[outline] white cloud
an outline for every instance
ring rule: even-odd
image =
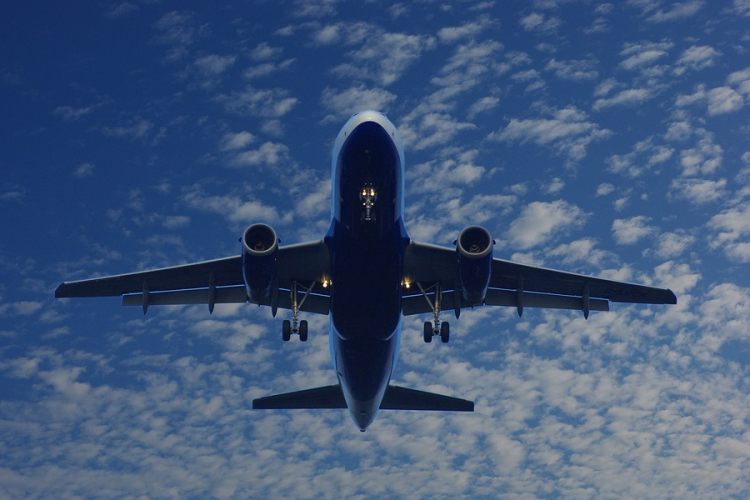
[[[467,114],[470,119],[481,113],[483,113],[493,109],[499,104],[500,98],[488,96],[480,99],[470,106]]]
[[[494,132],[489,135],[489,139],[511,143],[518,141],[522,144],[530,141],[540,145],[552,148],[557,154],[567,156],[570,163],[575,163],[585,157],[588,145],[595,141],[601,140],[610,136],[612,132],[591,121],[586,113],[573,107],[551,110],[552,118],[522,119],[512,118],[508,125],[498,132]]]
[[[245,131],[242,131],[238,133],[228,133],[223,136],[220,142],[220,149],[223,151],[230,151],[244,148],[255,140],[255,136],[249,132]]]
[[[595,111],[599,111],[610,107],[622,105],[631,106],[639,104],[654,97],[655,93],[655,89],[651,88],[634,88],[623,90],[611,97],[598,99],[593,103],[592,108]]]
[[[324,108],[330,112],[323,121],[334,121],[347,118],[356,112],[366,109],[373,109],[383,112],[387,112],[391,103],[396,99],[396,95],[381,88],[367,88],[364,84],[362,84],[343,90],[327,87],[323,91],[321,97],[321,102]]]
[[[562,23],[561,19],[553,16],[548,17],[543,13],[533,12],[522,17],[519,22],[524,30],[541,34],[547,34],[555,32],[560,27]]]
[[[128,125],[113,127],[103,127],[102,130],[106,136],[131,139],[143,139],[147,137],[155,125],[151,121],[144,119],[132,119]]]
[[[430,105],[422,105],[404,117],[399,125],[399,130],[405,145],[416,150],[422,150],[427,148],[450,145],[450,141],[461,131],[475,129],[475,125],[465,122],[461,122],[448,114],[429,111]]]
[[[275,59],[279,58],[283,52],[283,49],[280,47],[272,47],[269,43],[264,41],[258,44],[250,53],[250,57],[255,61],[263,61]]]
[[[609,183],[602,183],[597,187],[596,194],[597,197],[604,196],[611,194],[615,190],[615,186]]]
[[[617,219],[613,221],[612,227],[613,237],[618,244],[625,245],[629,245],[637,243],[641,239],[652,236],[658,233],[658,228],[654,226],[649,225],[651,218],[644,216],[636,216],[628,219]]]
[[[673,180],[670,186],[670,195],[685,199],[696,205],[702,205],[708,203],[725,199],[729,195],[726,189],[727,183],[726,179],[720,179],[716,181],[703,179],[687,178],[678,178]]]
[[[90,163],[82,163],[75,168],[72,174],[75,177],[79,178],[83,178],[90,177],[93,173],[95,166]]]
[[[623,155],[613,155],[606,159],[610,172],[617,173],[622,173],[632,178],[638,177],[669,160],[674,155],[674,149],[668,147],[653,144],[653,137],[637,142],[633,147],[632,151]]]
[[[713,174],[722,165],[723,159],[723,148],[714,142],[714,134],[703,129],[699,129],[695,132],[700,138],[696,147],[688,149],[682,151],[680,157],[680,163],[683,168],[682,176],[692,176]]]
[[[293,216],[292,212],[281,213],[277,207],[252,199],[244,199],[233,195],[211,196],[195,190],[184,195],[184,201],[192,208],[206,212],[215,213],[224,216],[227,220],[240,226],[261,222],[272,224],[287,224],[291,221]]]
[[[715,233],[710,242],[711,246],[715,248],[731,243],[736,243],[737,241],[750,235],[750,203],[746,202],[735,207],[725,210],[711,218],[706,226]]]
[[[739,92],[745,95],[750,95],[750,67],[743,70],[731,73],[726,80],[728,84],[737,87]]]
[[[288,96],[288,91],[279,88],[271,89],[258,89],[248,84],[243,91],[234,91],[229,94],[225,94],[219,95],[216,99],[219,103],[223,104],[227,111],[242,115],[256,116],[266,118],[278,118],[287,114],[299,103],[297,98]]]
[[[705,1],[703,0],[688,0],[681,2],[673,2],[670,9],[665,11],[660,9],[649,16],[646,20],[648,22],[659,23],[684,20],[693,16],[704,7]]]
[[[193,14],[186,12],[171,11],[161,17],[155,26],[159,33],[156,39],[157,43],[168,46],[168,50],[165,58],[167,62],[175,62],[185,57],[189,52],[190,47],[196,42],[202,32],[200,27],[198,27]]]
[[[409,66],[421,57],[422,53],[433,48],[436,44],[435,39],[431,37],[398,33],[390,33],[371,27],[363,44],[360,48],[348,53],[348,57],[353,60],[353,63],[343,63],[333,68],[332,72],[341,77],[373,81],[384,86],[390,85],[399,79]]]
[[[580,60],[558,61],[553,58],[546,65],[545,70],[553,72],[558,78],[571,81],[585,81],[597,79],[599,75],[596,69],[596,61],[590,60]]]
[[[511,223],[508,232],[510,243],[514,248],[526,250],[547,242],[561,234],[566,234],[571,230],[584,225],[588,217],[586,213],[578,207],[562,200],[551,202],[532,202],[524,208],[518,218]]]
[[[678,231],[672,232],[661,233],[657,238],[656,245],[654,252],[657,257],[668,259],[676,258],[683,254],[689,247],[693,245],[695,241],[695,237],[684,231]]]
[[[619,64],[623,69],[630,70],[634,70],[641,69],[646,66],[650,66],[658,60],[668,55],[668,50],[673,47],[673,42],[642,42],[638,43],[626,43],[620,55],[628,57]]]
[[[683,74],[688,69],[696,71],[705,69],[714,66],[718,58],[721,57],[722,53],[710,46],[705,45],[701,46],[693,45],[684,51],[676,63],[675,74]]]
[[[213,54],[197,58],[193,64],[196,69],[205,76],[207,77],[220,75],[229,69],[233,65],[236,60],[236,56],[224,56]]]
[[[481,179],[486,170],[483,166],[474,164],[478,153],[477,149],[472,151],[456,151],[447,158],[414,165],[407,169],[406,174],[410,191],[417,193],[431,193],[448,190],[455,187],[463,187],[475,184]]]
[[[69,106],[60,106],[54,109],[54,114],[60,117],[66,121],[75,121],[89,114],[95,110],[97,106],[92,105],[84,107],[76,108]]]
[[[244,151],[233,154],[230,160],[230,164],[237,166],[254,166],[263,165],[274,166],[289,162],[289,149],[286,145],[279,143],[274,143],[269,141],[264,143],[257,149]]]
[[[710,90],[707,94],[708,104],[707,113],[712,116],[729,113],[737,111],[744,106],[744,101],[741,95],[733,89],[729,87],[719,87]]]
[[[738,15],[746,17],[750,17],[750,0],[733,0],[733,9]]]
[[[468,38],[471,39],[475,37],[487,28],[491,23],[490,18],[482,17],[477,21],[469,22],[457,27],[445,27],[440,29],[437,35],[439,40],[443,43],[454,43],[462,39]]]

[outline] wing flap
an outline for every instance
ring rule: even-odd
[[[198,289],[157,292],[148,292],[148,306],[155,305],[175,305],[210,304],[209,288]],[[244,303],[248,301],[247,293],[244,285],[239,286],[216,288],[214,304],[226,303]],[[328,315],[330,307],[330,297],[318,294],[310,293],[300,305],[300,311]],[[123,306],[134,306],[143,307],[144,293],[123,295]],[[280,290],[278,308],[291,310],[291,296],[288,290]],[[259,304],[270,306],[270,302]]]
[[[547,294],[532,292],[522,292],[522,304],[524,308],[546,308],[555,309],[584,310],[583,296],[570,296]],[[489,289],[486,296],[485,304],[492,306],[518,307],[518,290],[511,290]],[[432,310],[422,294],[402,297],[402,314],[406,316],[431,313]],[[609,311],[609,300],[589,297],[589,311]],[[443,296],[441,310],[453,310],[455,302],[455,296],[453,291],[443,291]],[[434,302],[434,293],[428,293],[429,300]]]
[[[584,310],[584,299],[581,297],[546,294],[530,292],[522,292],[522,301],[523,307],[579,310]],[[518,291],[490,289],[487,293],[486,300],[486,305],[518,307]],[[605,299],[589,298],[589,310],[594,311],[609,311],[609,301]]]

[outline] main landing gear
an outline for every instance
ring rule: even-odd
[[[299,312],[307,297],[317,282],[313,282],[309,287],[305,287],[297,282],[293,282],[290,292],[291,296],[291,308],[293,313],[293,317],[292,321],[284,320],[282,324],[282,338],[285,342],[290,340],[292,334],[299,335],[300,341],[305,342],[308,340],[308,322],[305,320],[298,321]],[[298,301],[298,287],[304,290],[301,301]]]
[[[423,339],[425,343],[431,343],[434,336],[439,336],[443,343],[449,343],[450,327],[448,322],[441,322],[439,316],[440,316],[442,297],[442,291],[440,283],[436,283],[432,286],[424,289],[418,281],[417,284],[425,299],[433,312],[434,318],[434,323],[429,321],[424,323]],[[427,293],[434,289],[434,301],[431,301]]]

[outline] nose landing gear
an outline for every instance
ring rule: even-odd
[[[366,183],[363,188],[360,192],[359,197],[362,204],[365,208],[365,211],[362,215],[362,219],[366,221],[370,221],[376,218],[372,212],[377,198],[377,192],[374,188],[371,183]]]

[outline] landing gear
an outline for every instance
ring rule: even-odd
[[[440,336],[442,343],[448,343],[449,341],[450,330],[448,322],[442,322],[441,327]]]
[[[373,212],[374,206],[377,199],[377,192],[371,183],[366,183],[361,191],[359,196],[363,206],[364,206],[365,210],[362,214],[361,219],[364,221],[371,221],[376,218]]]
[[[282,324],[282,338],[285,342],[290,340],[292,334],[297,334],[302,342],[308,341],[308,322],[304,320],[299,321],[298,317],[300,309],[309,294],[317,282],[313,282],[310,287],[306,287],[294,281],[290,290],[291,296],[291,306],[293,314],[293,318],[291,322],[285,319]],[[298,287],[304,289],[302,300],[298,302]]]
[[[439,336],[442,343],[448,343],[450,336],[450,327],[448,322],[441,322],[439,328],[433,328],[433,323],[429,321],[424,323],[424,327],[423,338],[426,343],[431,343],[434,336]]]
[[[440,321],[440,316],[442,300],[442,291],[440,283],[436,283],[432,286],[426,289],[417,281],[417,285],[425,298],[433,312],[434,319],[434,323],[429,321],[424,323],[423,338],[425,343],[431,343],[434,336],[440,336],[442,343],[449,343],[450,331],[449,323]],[[431,301],[427,293],[434,289],[434,301]]]

